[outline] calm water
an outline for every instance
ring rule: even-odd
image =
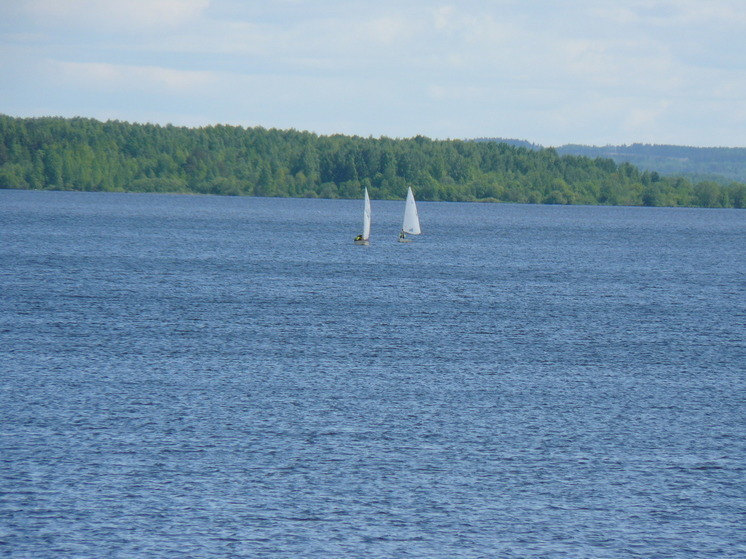
[[[373,202],[372,245],[360,248],[351,242],[362,226],[362,202],[343,201],[0,191],[0,556],[28,558],[239,557],[304,558],[701,558],[746,556],[746,391],[746,211],[420,203],[424,235],[409,245],[395,243],[404,202]]]

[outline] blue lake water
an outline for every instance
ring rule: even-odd
[[[239,557],[304,558],[685,558],[746,557],[746,210],[722,210],[419,203],[423,235],[411,244],[396,243],[404,202],[374,200],[371,247],[351,243],[362,227],[362,201],[0,191],[0,556],[27,558]]]

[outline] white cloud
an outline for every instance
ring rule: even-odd
[[[432,3],[425,0],[331,0],[321,3],[304,0],[243,1],[239,0],[29,0],[16,6],[0,2],[0,52],[5,52],[5,73],[14,85],[5,87],[5,106],[23,107],[27,97],[49,97],[48,106],[59,105],[61,114],[70,98],[80,107],[123,114],[175,114],[174,120],[187,123],[210,117],[213,121],[311,129],[327,134],[336,131],[366,135],[454,137],[513,135],[541,143],[599,141],[624,142],[681,136],[681,142],[717,135],[719,142],[746,144],[743,112],[746,5],[740,0],[569,0],[563,3],[514,0],[469,0]]]
[[[141,66],[119,65],[107,63],[91,63],[52,61],[50,63],[60,83],[96,90],[137,91],[150,91],[178,93],[196,88],[205,88],[214,82],[214,75],[209,72],[197,71],[182,71],[154,66]]]
[[[432,99],[438,101],[456,101],[465,102],[477,100],[483,100],[484,92],[482,88],[466,85],[452,85],[448,86],[440,85],[430,85],[427,89],[428,96]]]
[[[34,17],[46,23],[58,24],[63,23],[77,27],[95,27],[103,29],[120,29],[162,26],[175,26],[196,18],[202,15],[209,5],[209,0],[38,0],[27,0],[24,4],[25,10]]]
[[[672,55],[667,47],[654,41],[622,38],[618,39],[577,38],[558,41],[555,49],[550,58],[555,66],[567,75],[568,82],[573,81],[583,87],[605,90],[632,91],[647,94],[675,89],[682,86],[681,76],[687,71]]]
[[[624,25],[646,25],[662,27],[703,26],[711,24],[742,25],[746,22],[746,7],[741,0],[635,0],[626,2],[595,3],[593,10],[598,17],[611,20]]]
[[[660,122],[671,105],[671,101],[663,100],[654,103],[653,106],[644,107],[636,106],[628,108],[622,125],[624,130],[628,133],[638,133],[641,131],[650,132],[660,125]]]

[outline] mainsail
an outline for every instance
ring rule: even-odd
[[[370,201],[368,193],[367,188],[365,188],[364,195],[364,212],[363,231],[362,236],[364,240],[368,240],[370,235],[371,217],[371,208]]]
[[[418,213],[413,193],[411,187],[408,188],[406,201],[405,205],[405,209],[402,227],[402,232],[413,235],[419,235],[421,232]]]
[[[356,236],[354,240],[355,244],[360,245],[368,245],[369,241],[371,220],[371,206],[367,188],[364,189],[364,203],[363,226],[363,230],[362,234]]]

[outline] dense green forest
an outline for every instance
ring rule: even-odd
[[[0,188],[187,193],[298,197],[359,198],[364,185],[375,199],[403,198],[408,185],[413,186],[419,200],[520,202],[525,203],[729,207],[746,207],[746,185],[735,183],[725,185],[712,181],[694,183],[683,178],[665,177],[654,171],[642,171],[628,162],[619,164],[608,158],[562,155],[553,149],[535,149],[503,143],[429,139],[421,136],[409,139],[367,138],[338,135],[322,136],[307,132],[219,125],[200,128],[190,128],[76,118],[17,118],[0,115]]]

